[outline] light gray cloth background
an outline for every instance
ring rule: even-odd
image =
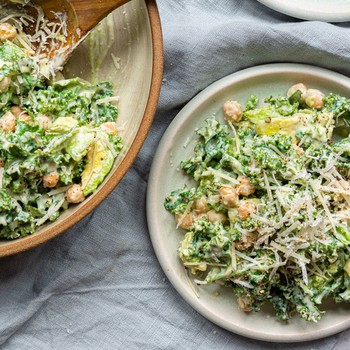
[[[38,248],[0,260],[0,349],[166,349],[254,349],[341,350],[350,349],[350,331],[311,343],[295,344],[272,344],[252,340],[227,332],[208,321],[191,308],[176,292],[163,273],[153,251],[147,228],[145,212],[145,199],[147,179],[153,156],[163,132],[183,105],[212,82],[241,69],[264,63],[281,62],[300,62],[322,66],[350,76],[350,24],[333,24],[300,21],[270,10],[254,0],[158,0],[164,33],[165,64],[163,85],[158,111],[151,131],[134,165],[111,195],[91,214],[72,229]]]

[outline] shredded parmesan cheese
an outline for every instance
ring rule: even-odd
[[[186,216],[191,210],[192,209],[193,201],[190,201],[187,205],[187,206],[184,212],[179,219],[177,224],[176,229],[178,229],[181,225],[183,222]]]
[[[52,204],[50,208],[49,208],[47,212],[43,217],[38,220],[37,219],[36,225],[39,226],[43,224],[55,213],[59,210],[65,201],[65,200],[64,196],[63,198],[59,200],[56,204]]]

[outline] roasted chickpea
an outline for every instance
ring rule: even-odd
[[[17,105],[15,105],[10,108],[11,112],[18,120],[26,123],[30,123],[31,122],[31,118],[30,117],[27,113],[22,110],[22,108]]]
[[[16,29],[11,25],[8,23],[0,23],[0,41],[3,42],[7,40],[11,41],[16,37],[17,33]]]
[[[248,302],[246,302],[243,298],[239,297],[237,300],[237,302],[239,306],[239,308],[243,311],[248,312],[252,311],[252,309]]]
[[[247,202],[245,202],[239,206],[237,210],[238,210],[238,216],[240,220],[247,220],[250,216],[251,213],[255,213],[256,211],[256,207],[253,203]]]
[[[207,212],[207,214],[209,222],[213,222],[212,223],[220,221],[220,222],[225,223],[227,219],[226,215],[222,213],[218,212],[215,211],[215,210],[211,210]]]
[[[47,188],[52,188],[56,186],[59,180],[59,176],[58,172],[54,171],[43,176],[43,186]]]
[[[13,105],[15,106],[12,106],[10,110],[11,110],[11,112],[16,118],[20,116],[19,115],[23,112],[22,108],[17,105]]]
[[[37,118],[38,123],[41,128],[45,130],[49,129],[52,124],[51,118],[45,115],[38,115]]]
[[[65,197],[68,203],[78,203],[82,202],[85,198],[81,185],[77,184],[73,184],[66,192]]]
[[[255,188],[252,185],[248,177],[244,176],[239,176],[237,179],[239,182],[240,183],[238,187],[238,193],[243,196],[247,196],[254,193],[255,192]]]
[[[207,209],[206,204],[207,206],[207,200],[205,196],[203,196],[199,199],[195,200],[194,204],[194,208],[197,213],[205,213]]]
[[[2,130],[6,132],[14,132],[16,127],[16,122],[15,117],[12,113],[8,111],[0,118],[0,125]]]
[[[307,87],[303,84],[301,82],[290,87],[287,93],[287,96],[288,98],[292,96],[295,92],[299,90],[301,92],[300,101],[302,104],[303,102],[304,104],[307,91]]]
[[[106,122],[100,125],[100,126],[103,131],[108,134],[117,135],[117,132],[116,123],[112,122]]]
[[[5,77],[0,79],[0,92],[3,93],[7,91],[9,87],[11,82],[11,78],[9,77]]]
[[[240,251],[243,251],[248,249],[253,246],[253,245],[256,241],[258,238],[258,234],[255,232],[253,232],[246,236],[244,240],[243,239],[239,240],[236,244],[236,249]]]
[[[241,105],[236,101],[226,101],[223,107],[223,112],[226,120],[234,122],[238,122],[241,120],[242,116],[242,112]]]
[[[314,89],[308,89],[306,94],[305,101],[308,107],[317,109],[321,109],[324,105],[325,104],[323,100],[323,99],[325,96],[321,91]]]
[[[24,112],[20,114],[17,119],[19,120],[17,121],[21,121],[25,123],[30,123],[31,121],[31,120],[30,116],[26,113],[24,113]]]
[[[184,229],[188,229],[191,227],[195,220],[195,218],[192,212],[189,212],[183,219],[183,214],[180,214],[176,215],[176,220],[178,224],[182,218],[182,220],[180,226],[180,227]]]
[[[221,199],[222,202],[224,206],[231,208],[239,205],[239,197],[236,189],[230,186],[226,185],[220,188],[219,192]]]
[[[200,214],[196,215],[196,219],[198,219],[198,220],[203,218],[206,217],[207,217],[207,213],[205,212],[203,213],[198,213]]]

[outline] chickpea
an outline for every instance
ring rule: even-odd
[[[3,131],[8,132],[14,132],[16,127],[16,123],[15,116],[10,112],[6,112],[0,119],[0,125]]]
[[[38,123],[40,127],[41,128],[45,130],[49,129],[52,124],[52,122],[51,118],[45,115],[38,115],[37,118]]]
[[[29,124],[31,121],[31,120],[30,116],[26,113],[22,113],[18,116],[18,120]]]
[[[112,122],[106,122],[100,125],[100,126],[103,131],[108,134],[117,135],[117,132],[116,123]]]
[[[244,176],[239,176],[237,179],[239,182],[240,183],[238,187],[238,193],[243,196],[247,196],[254,193],[255,192],[255,188],[252,185],[248,177]]]
[[[52,188],[56,186],[59,180],[59,176],[58,172],[54,171],[43,176],[43,186],[47,188]]]
[[[207,213],[206,212],[204,213],[198,213],[200,214],[196,215],[196,219],[199,219],[197,220],[204,218],[202,217],[207,217]]]
[[[242,113],[241,106],[237,101],[227,101],[226,103],[225,101],[223,108],[223,112],[226,120],[227,119],[229,121],[236,122],[240,121],[242,117]]]
[[[239,297],[237,300],[237,302],[239,306],[239,308],[243,311],[248,312],[252,311],[251,306],[250,308],[249,303],[246,302],[243,298]]]
[[[314,89],[308,89],[305,98],[305,102],[309,108],[321,109],[324,105],[325,104],[323,100],[323,99],[325,96],[321,91]]]
[[[0,80],[0,93],[3,93],[7,91],[9,87],[11,82],[11,78],[9,77],[5,77],[1,79]]]
[[[10,108],[11,112],[18,120],[26,123],[30,123],[31,121],[31,119],[27,113],[22,110],[22,108],[17,105],[15,105]]]
[[[207,200],[205,196],[203,196],[199,199],[195,200],[194,205],[195,211],[198,213],[205,213],[207,208],[206,209],[207,201]]]
[[[296,92],[299,90],[301,92],[300,101],[302,104],[303,102],[304,104],[307,91],[307,87],[302,83],[298,83],[290,87],[287,93],[287,97],[289,98],[290,97]]]
[[[13,105],[15,106],[12,106],[10,110],[11,112],[16,118],[20,116],[19,115],[23,112],[22,108],[17,105]]]
[[[195,220],[195,218],[192,212],[191,212],[186,215],[185,216],[183,219],[181,218],[183,217],[183,214],[180,214],[176,215],[176,221],[179,222],[182,219],[180,226],[180,227],[184,229],[188,229],[191,227]]]
[[[73,184],[66,192],[65,197],[68,203],[78,203],[82,202],[85,198],[81,185],[77,184]]]
[[[7,40],[11,41],[16,37],[17,33],[16,29],[11,25],[8,23],[0,23],[0,41],[3,42]]]
[[[207,214],[209,222],[214,223],[219,221],[224,224],[227,219],[226,215],[222,213],[218,212],[215,211],[215,210],[211,210],[207,212]]]
[[[239,205],[239,199],[238,194],[236,189],[230,186],[226,185],[220,188],[219,193],[221,197],[223,205],[230,208],[230,207],[234,207]]]
[[[251,213],[255,213],[256,211],[256,207],[253,203],[247,202],[245,202],[238,207],[238,216],[240,220],[245,220],[249,218]]]
[[[236,249],[240,251],[243,251],[249,249],[255,242],[258,238],[258,234],[255,232],[253,232],[246,236],[244,240],[241,240],[236,243]]]

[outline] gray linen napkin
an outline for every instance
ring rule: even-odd
[[[0,260],[0,349],[178,349],[295,349],[342,350],[349,349],[350,331],[314,342],[299,344],[271,344],[247,339],[219,328],[194,311],[177,293],[165,277],[153,252],[148,233],[145,215],[145,197],[148,174],[156,147],[164,131],[181,107],[209,84],[233,72],[259,64],[277,62],[298,62],[319,65],[350,76],[350,24],[333,24],[300,21],[270,10],[254,0],[158,0],[164,33],[165,65],[163,85],[158,111],[151,131],[134,165],[113,193],[91,214],[72,229],[40,247],[18,255]]]

